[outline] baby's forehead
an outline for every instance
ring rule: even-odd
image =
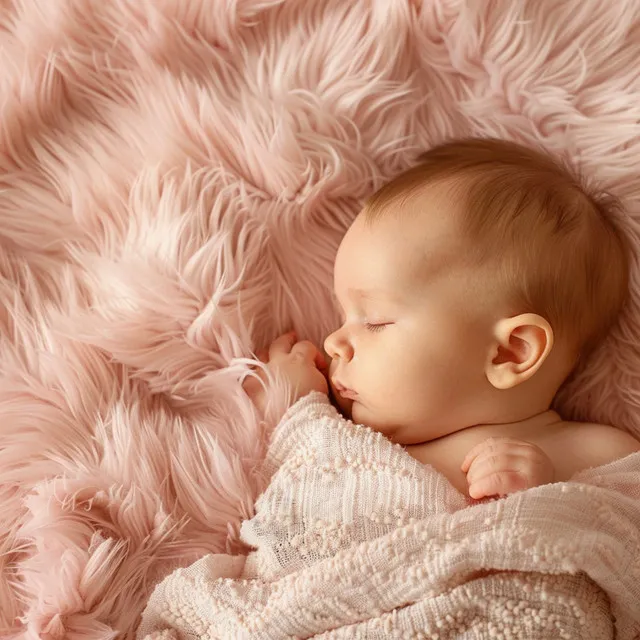
[[[366,205],[361,214],[366,224],[373,230],[384,236],[395,237],[399,240],[398,247],[406,251],[415,250],[429,258],[455,248],[461,250],[467,236],[465,228],[466,213],[461,188],[452,182],[443,184],[426,185],[407,194],[401,194],[389,202],[375,217],[371,217]]]
[[[407,207],[419,206],[421,211],[389,211],[372,220],[368,219],[365,211],[358,217],[344,238],[337,255],[335,264],[336,286],[361,281],[379,281],[385,285],[380,287],[383,291],[393,291],[402,287],[409,290],[420,285],[427,279],[436,278],[446,270],[452,271],[459,265],[464,254],[465,240],[454,213],[443,207],[439,200],[433,199],[425,203],[417,201],[403,205]],[[354,288],[362,288],[355,284]]]

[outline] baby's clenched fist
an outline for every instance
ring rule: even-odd
[[[295,332],[290,332],[279,337],[272,343],[267,352],[258,354],[261,361],[267,365],[268,372],[260,371],[245,379],[243,387],[259,411],[265,412],[267,392],[265,384],[269,374],[275,380],[287,383],[293,394],[292,403],[314,391],[318,391],[328,395],[328,386],[326,378],[327,365],[323,355],[317,347],[308,341],[298,341]]]
[[[503,496],[537,486],[554,482],[554,469],[551,461],[544,451],[534,444],[524,441],[508,438],[490,438],[475,446],[466,456],[460,468],[466,474],[470,498],[476,499],[495,496]]]

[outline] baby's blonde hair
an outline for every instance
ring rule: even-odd
[[[565,337],[578,354],[590,351],[607,333],[617,318],[628,293],[629,253],[627,242],[618,222],[621,207],[612,195],[591,190],[569,169],[546,153],[511,142],[492,139],[469,139],[447,143],[432,149],[420,157],[420,163],[383,186],[366,203],[364,215],[372,221],[385,212],[419,196],[431,185],[450,185],[462,214],[461,223],[466,236],[471,240],[467,257],[481,264],[494,264],[503,289],[509,292],[515,313],[536,313],[547,319],[558,337]]]

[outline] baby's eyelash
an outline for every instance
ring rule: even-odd
[[[374,333],[382,331],[387,325],[387,323],[375,324],[369,323],[365,323],[365,328],[369,331]]]

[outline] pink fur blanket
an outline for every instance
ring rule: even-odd
[[[330,295],[332,259],[341,236],[367,195],[384,181],[410,165],[419,151],[450,136],[474,134],[543,142],[622,197],[629,210],[629,234],[640,247],[639,102],[640,3],[636,0],[493,0],[489,2],[395,0],[153,0],[0,0],[0,621],[0,636],[75,640],[131,637],[153,585],[170,571],[211,553],[238,551],[238,522],[252,516],[254,499],[263,486],[257,469],[265,449],[261,429],[236,380],[249,353],[289,327],[317,343],[337,322]],[[640,433],[640,322],[638,270],[634,264],[632,300],[615,334],[565,389],[558,402],[566,415],[613,423]]]
[[[640,561],[640,453],[577,475],[572,482],[551,484],[473,507],[436,469],[419,463],[403,449],[372,430],[342,419],[323,394],[314,393],[294,404],[276,429],[266,455],[265,472],[272,480],[257,502],[255,515],[241,526],[242,539],[255,549],[246,556],[210,555],[170,575],[154,589],[138,632],[140,640],[178,640],[182,638],[269,640],[312,638],[405,638],[409,639],[502,638],[537,640],[614,640],[627,640],[640,639]]]

